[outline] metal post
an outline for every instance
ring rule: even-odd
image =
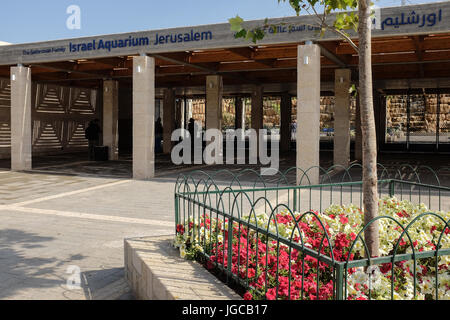
[[[293,193],[293,211],[296,212],[297,210],[297,190],[298,189],[294,188]]]
[[[437,92],[437,101],[436,120],[436,151],[440,150],[439,149],[440,133],[440,96],[441,94],[439,89]]]
[[[175,204],[175,233],[177,228],[177,227],[179,223],[179,202],[178,195],[179,194],[175,193],[174,206]]]
[[[342,264],[337,264],[335,265],[336,279],[336,300],[344,300],[344,274],[343,274],[345,269]]]
[[[394,197],[395,193],[395,182],[394,180],[390,180],[389,185],[389,195],[391,198]]]
[[[410,103],[410,93],[408,88],[407,97],[407,124],[406,141],[406,146],[408,151],[409,151],[410,139]]]
[[[233,219],[230,217],[228,220],[228,246],[227,250],[228,254],[227,261],[227,271],[228,269],[227,276],[227,283],[229,280],[229,275],[233,274],[232,273],[232,257],[233,251],[232,253],[233,245],[232,247],[233,235]]]

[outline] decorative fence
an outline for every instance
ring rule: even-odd
[[[450,212],[430,212],[448,207],[450,188],[441,186],[438,176],[431,168],[425,169],[436,178],[436,185],[421,183],[417,169],[412,168],[414,182],[387,177],[394,172],[401,173],[403,169],[389,170],[381,165],[378,186],[379,196],[386,199],[380,202],[380,209],[384,213],[364,226],[362,210],[362,181],[352,181],[351,167],[332,175],[333,170],[324,170],[320,185],[290,185],[288,181],[289,173],[298,169],[290,169],[281,174],[269,184],[251,170],[245,170],[236,174],[226,170],[217,171],[214,176],[198,171],[188,176],[180,175],[175,187],[175,215],[177,236],[184,252],[188,251],[192,258],[200,259],[210,268],[221,270],[226,276],[227,281],[238,283],[247,290],[246,298],[265,299],[450,299],[450,225]],[[378,224],[380,228],[381,248],[380,257],[370,257],[363,234],[370,224]],[[241,178],[249,173],[259,177],[250,185]],[[232,178],[221,182],[217,177],[227,175]],[[409,202],[426,203],[421,205],[414,206]],[[305,181],[309,181],[306,170]]]

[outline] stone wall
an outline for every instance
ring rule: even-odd
[[[335,96],[322,96],[320,100],[320,127],[322,132],[325,129],[334,129],[334,116]],[[355,129],[356,109],[356,99],[351,97],[350,110],[350,127]],[[292,121],[296,121],[297,117],[297,108],[296,97],[293,100],[293,110]]]
[[[279,128],[281,123],[280,112],[281,98],[277,97],[272,97],[266,96],[263,101],[264,125],[265,128]],[[321,130],[329,128],[333,129],[334,125],[334,108],[335,98],[332,96],[321,97],[320,108],[321,109],[320,124]],[[234,98],[224,98],[222,114],[223,118],[223,128],[234,128],[235,111]],[[205,116],[205,99],[193,99],[193,118],[204,126]],[[243,100],[246,105],[246,125],[248,128],[251,121],[251,99],[247,98]],[[351,111],[351,128],[355,128],[356,106],[356,100],[352,98],[350,107]],[[295,122],[297,113],[296,98],[292,98],[292,122]]]
[[[436,94],[418,95],[410,95],[410,132],[413,133],[431,134],[436,133],[438,116],[440,123],[440,132],[445,133],[450,132],[450,94],[442,94],[440,97],[440,111],[438,115],[438,98]],[[407,130],[407,95],[396,95],[394,96],[388,96],[386,100],[386,125],[388,133],[396,132],[406,134]]]

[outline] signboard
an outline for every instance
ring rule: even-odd
[[[228,23],[219,24],[118,34],[62,40],[5,46],[0,48],[0,65],[11,65],[19,63],[36,63],[128,55],[166,53],[170,52],[241,47],[255,44],[241,39],[235,39]],[[372,37],[377,37],[439,33],[450,32],[450,1],[429,4],[378,9],[374,15]],[[280,24],[275,28],[265,28],[266,36],[258,45],[293,43],[309,40],[325,41],[342,39],[333,32],[328,32],[320,39],[313,16],[306,16],[271,19],[269,24]],[[264,24],[263,20],[247,22],[246,27],[260,26]],[[355,32],[348,32],[352,37],[356,37]],[[331,15],[330,20],[335,18]]]

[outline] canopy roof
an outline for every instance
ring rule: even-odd
[[[117,79],[131,82],[132,70],[132,57],[141,54],[147,54],[156,58],[156,86],[163,87],[204,86],[206,74],[223,74],[225,85],[237,84],[296,83],[297,63],[297,46],[310,39],[319,44],[322,50],[321,67],[322,81],[334,80],[334,68],[352,68],[354,81],[357,77],[358,55],[352,47],[333,33],[327,33],[320,39],[311,26],[312,22],[310,15],[270,20],[273,24],[283,21],[276,33],[268,28],[266,37],[257,44],[234,38],[228,24],[222,24],[111,35],[5,46],[0,49],[0,77],[9,77],[10,66],[20,63],[31,67],[34,81],[55,82],[81,86],[98,87],[103,79]],[[381,9],[375,16],[372,47],[373,75],[375,80],[397,79],[442,78],[450,77],[450,2],[442,2],[423,5],[388,8]],[[264,21],[251,21],[248,26],[261,25]],[[357,42],[356,34],[350,34]]]

